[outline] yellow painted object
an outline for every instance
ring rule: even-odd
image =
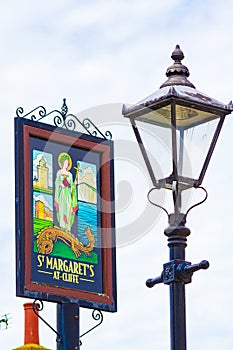
[[[39,349],[44,350],[52,350],[47,348],[46,348],[37,344],[36,344],[30,343],[32,344],[28,344],[12,349],[15,350],[39,350]]]

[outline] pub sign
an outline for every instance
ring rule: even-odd
[[[116,277],[115,242],[114,197],[113,150],[113,141],[87,135],[19,117],[15,119],[15,168],[16,190],[16,259],[17,281],[17,296],[28,297],[57,302],[77,302],[81,306],[110,311],[116,311]]]

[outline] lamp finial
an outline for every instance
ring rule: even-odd
[[[171,58],[177,63],[182,63],[180,62],[184,59],[184,55],[180,48],[181,47],[177,44],[174,51],[172,53]]]
[[[192,84],[192,83],[188,81],[187,77],[189,76],[189,69],[180,62],[184,59],[184,55],[181,50],[179,45],[176,45],[175,49],[172,53],[171,57],[174,61],[173,65],[172,65],[167,68],[166,75],[168,78],[161,86],[160,88],[167,87],[165,86],[180,85],[188,86],[194,88],[196,87]]]

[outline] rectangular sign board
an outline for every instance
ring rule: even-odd
[[[80,306],[116,312],[116,275],[115,242],[114,195],[113,142],[108,140],[64,129],[22,118],[15,118],[15,169],[16,191],[16,259],[17,281],[17,296],[39,299],[57,302],[78,302]]]

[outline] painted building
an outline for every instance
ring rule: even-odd
[[[39,162],[39,166],[38,164],[37,166],[38,182],[40,187],[46,189],[48,189],[48,173],[49,169],[48,168],[45,160],[43,156],[42,157]]]
[[[43,201],[37,200],[35,204],[35,218],[40,219],[46,220],[53,221],[53,214],[51,210],[45,206],[46,205],[42,202]]]

